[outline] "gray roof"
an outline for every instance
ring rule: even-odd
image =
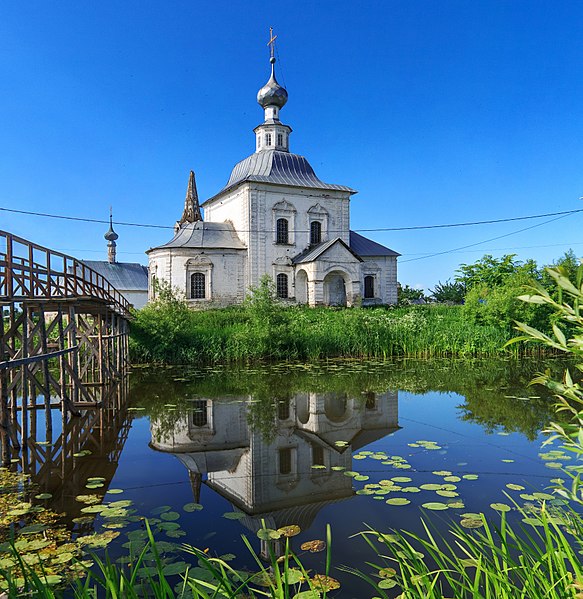
[[[350,233],[350,248],[359,255],[364,257],[375,256],[400,256],[400,254],[351,230]]]
[[[232,223],[226,222],[221,223],[213,222],[196,221],[182,226],[175,235],[173,239],[166,244],[149,249],[146,253],[152,252],[154,250],[168,248],[209,249],[213,248],[222,249],[245,249],[245,247],[237,235]]]
[[[107,261],[82,260],[83,263],[94,270],[107,279],[112,286],[118,290],[133,291],[148,291],[148,268],[138,263],[111,263]]]
[[[307,263],[316,260],[327,250],[335,244],[339,243],[345,247],[358,261],[362,262],[362,258],[355,253],[341,238],[336,238],[311,247],[305,250],[292,259],[294,264]]]
[[[247,181],[271,183],[275,184],[348,192],[352,194],[357,192],[349,187],[324,183],[317,176],[305,157],[287,152],[272,150],[264,150],[253,154],[237,164],[233,169],[230,177],[226,185],[220,192],[205,202],[205,204],[218,195],[240,183]]]

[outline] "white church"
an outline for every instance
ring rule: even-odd
[[[350,230],[350,197],[357,192],[350,187],[322,182],[304,157],[290,152],[291,127],[280,121],[280,112],[287,102],[288,93],[276,80],[272,45],[270,79],[258,92],[257,101],[264,110],[264,122],[255,128],[255,152],[234,166],[226,186],[202,204],[204,221],[199,203],[194,174],[190,173],[183,215],[176,224],[174,238],[167,243],[149,250],[149,299],[155,298],[155,280],[164,281],[181,292],[192,307],[221,307],[243,302],[249,287],[257,285],[263,275],[268,274],[275,282],[278,297],[290,303],[343,306],[389,304],[397,303],[397,261],[398,253]]]

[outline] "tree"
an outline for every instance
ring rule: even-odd
[[[398,282],[398,303],[401,304],[421,303],[425,300],[424,293],[422,289],[417,289],[413,288],[408,285],[403,286]]]
[[[461,264],[456,273],[455,281],[462,284],[468,293],[476,285],[484,285],[490,288],[501,286],[506,283],[508,279],[518,274],[524,274],[536,279],[540,278],[540,273],[534,260],[529,260],[524,263],[516,259],[516,254],[509,254],[499,258],[495,258],[491,255],[487,254],[473,264]]]
[[[430,290],[431,296],[436,302],[443,303],[448,303],[459,304],[463,303],[466,290],[464,285],[460,282],[456,281],[452,282],[448,279],[445,283],[438,282],[434,289]]]

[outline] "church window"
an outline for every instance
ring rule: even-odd
[[[276,243],[281,244],[288,244],[288,220],[284,218],[279,218],[276,222]]]
[[[277,275],[276,282],[277,296],[280,298],[288,298],[288,278],[287,274],[281,273]]]
[[[192,424],[197,427],[202,427],[208,425],[207,400],[197,400],[192,402],[193,406],[192,417]]]
[[[324,451],[323,447],[319,445],[314,443],[312,446],[312,465],[316,466],[321,465],[325,465],[324,455]]]
[[[321,222],[317,221],[313,221],[310,225],[310,245],[315,245],[321,243],[321,228],[322,230]]]
[[[198,272],[191,274],[190,295],[192,299],[204,299],[205,297],[206,286],[205,283],[205,274]]]
[[[292,471],[292,452],[291,448],[279,449],[279,474],[290,474]]]
[[[283,399],[278,401],[278,420],[288,420],[290,417],[290,403],[289,399]]]
[[[369,275],[364,277],[364,298],[373,298],[375,297],[374,286],[374,276]]]
[[[277,136],[277,144],[278,146],[282,146],[283,144],[283,135],[280,133],[278,133]]]
[[[271,133],[267,133],[265,136],[265,140],[266,146],[271,146],[271,140],[272,138]]]

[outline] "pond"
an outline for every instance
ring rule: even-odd
[[[166,368],[135,367],[125,382],[116,388],[109,408],[85,410],[82,416],[65,421],[55,409],[49,422],[41,411],[28,424],[31,439],[24,450],[11,452],[12,468],[28,470],[37,486],[33,501],[61,513],[72,535],[109,532],[106,543],[111,556],[121,559],[144,546],[143,515],[149,519],[167,557],[179,562],[189,559],[178,548],[184,542],[206,550],[209,555],[226,556],[239,568],[254,568],[253,560],[241,536],[247,536],[257,554],[282,551],[283,541],[261,541],[257,531],[297,524],[301,532],[289,540],[307,567],[322,573],[325,553],[301,552],[301,544],[326,538],[326,525],[331,524],[333,563],[373,571],[364,563],[376,557],[361,538],[351,538],[370,527],[385,533],[395,528],[421,533],[423,518],[440,532],[469,512],[500,518],[490,504],[534,503],[545,497],[559,467],[568,465],[568,456],[541,448],[543,428],[552,417],[552,401],[541,388],[527,385],[536,373],[547,366],[533,360],[467,361],[447,360],[331,361],[308,364],[281,364],[250,367]],[[352,575],[335,569],[331,574],[343,585],[333,596],[361,598],[375,596],[374,591]],[[565,365],[551,361],[550,366],[560,373]],[[102,498],[109,508],[95,503]]]

